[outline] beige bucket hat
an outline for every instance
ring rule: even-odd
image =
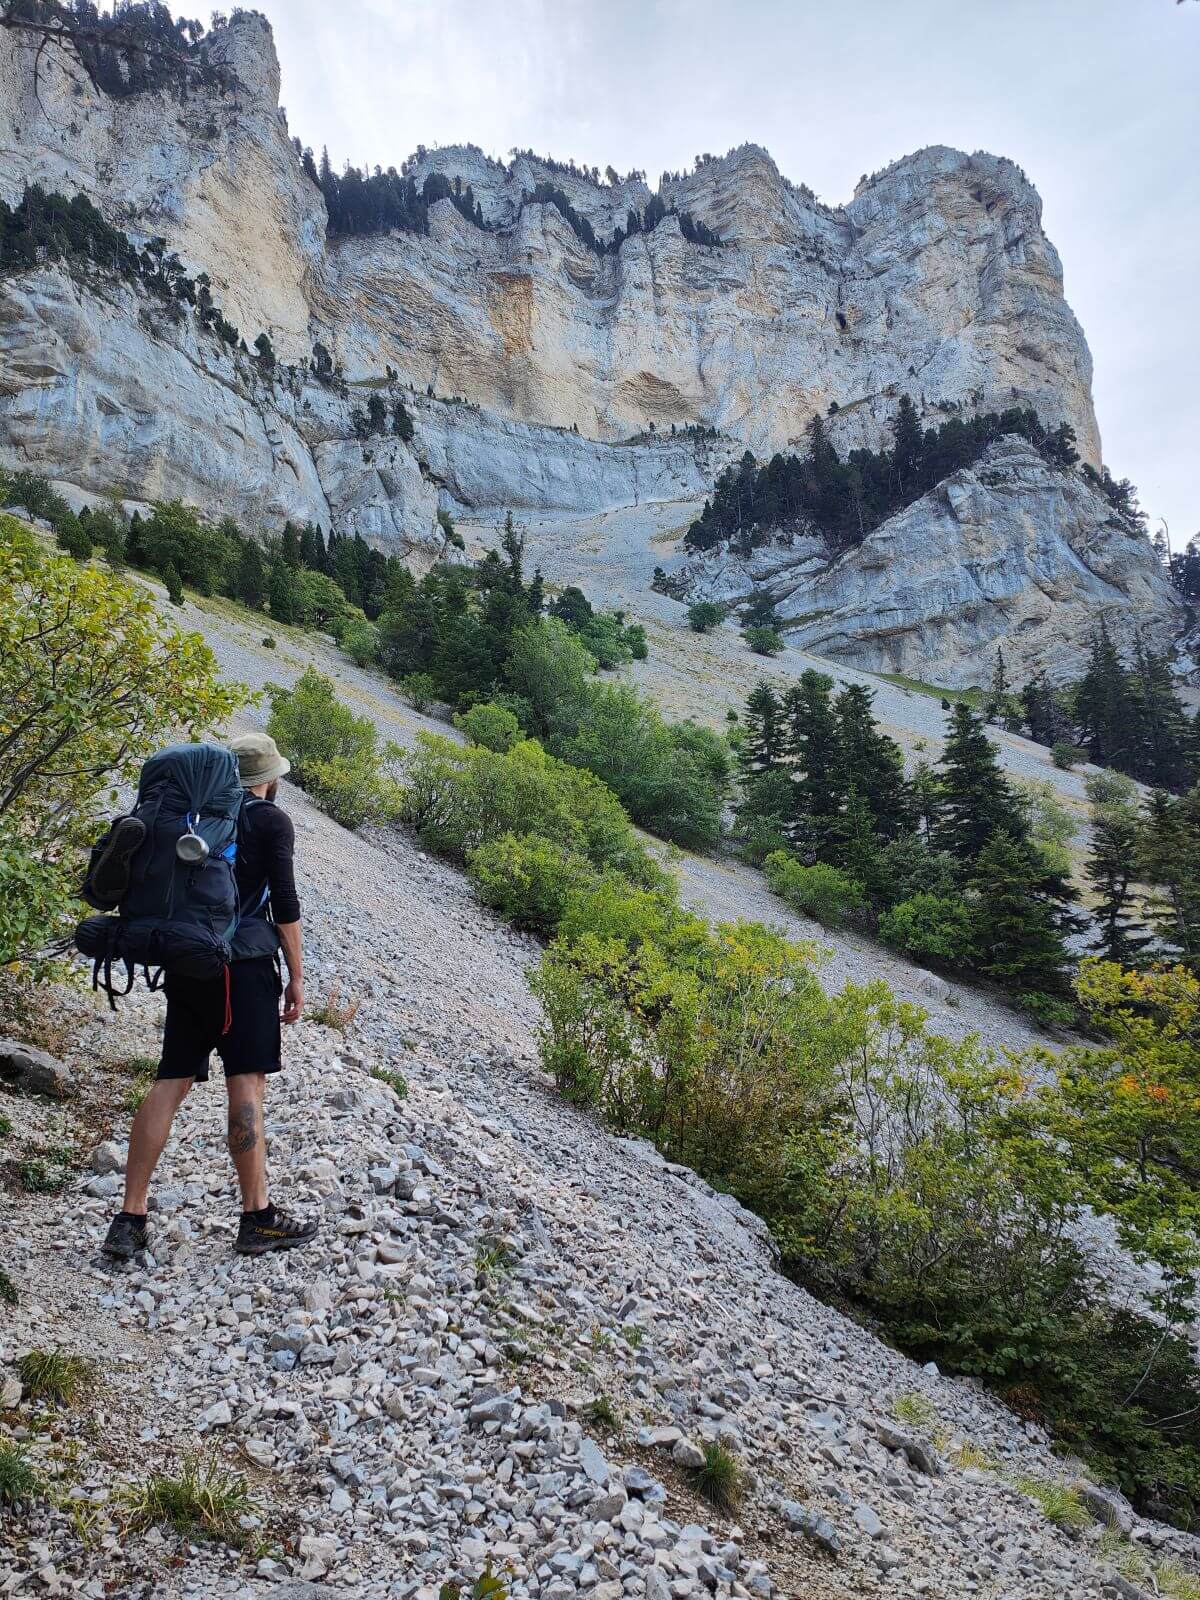
[[[289,772],[291,764],[280,752],[274,740],[266,733],[248,733],[229,740],[229,748],[237,757],[241,780],[244,787],[249,788],[273,781],[284,776]]]

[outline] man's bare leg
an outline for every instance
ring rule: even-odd
[[[265,1139],[263,1124],[263,1107],[266,1079],[265,1074],[251,1073],[232,1076],[226,1080],[229,1100],[228,1145],[241,1188],[243,1212],[256,1212],[265,1209],[268,1204]]]
[[[153,1084],[142,1103],[132,1125],[125,1178],[123,1210],[135,1216],[144,1216],[147,1211],[149,1185],[170,1133],[175,1114],[195,1080],[191,1077],[180,1079],[161,1079]]]

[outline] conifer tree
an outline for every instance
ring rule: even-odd
[[[748,782],[782,767],[785,751],[785,731],[783,703],[773,687],[765,680],[760,680],[747,699],[744,716],[745,735],[740,760],[743,781]]]
[[[1083,743],[1093,763],[1125,771],[1130,771],[1134,747],[1133,707],[1120,657],[1102,617],[1099,629],[1093,636],[1088,668],[1076,690],[1075,709]]]
[[[1131,910],[1133,885],[1140,853],[1140,828],[1133,784],[1126,781],[1126,792],[1097,794],[1089,784],[1089,793],[1093,798],[1090,820],[1092,843],[1085,871],[1097,894],[1094,916],[1098,928],[1091,947],[1106,959],[1128,967],[1150,940]]]
[[[281,542],[281,557],[285,565],[294,572],[302,565],[300,539],[298,532],[289,519],[284,526]]]
[[[1200,972],[1200,785],[1181,798],[1156,789],[1144,809],[1139,875],[1159,892],[1151,919],[1158,936],[1178,959],[1193,969]]]
[[[873,716],[871,691],[860,685],[850,685],[841,690],[834,702],[838,748],[843,783],[857,792],[868,809],[874,830],[884,839],[893,838],[904,829],[908,819],[902,753],[894,741],[880,731]]]
[[[1139,634],[1135,644],[1134,662],[1128,679],[1134,714],[1134,776],[1149,785],[1178,791],[1187,780],[1186,744],[1189,730],[1185,714],[1176,692],[1165,656],[1152,650]]]
[[[880,852],[880,842],[867,800],[852,787],[848,792],[844,806],[830,826],[824,852],[827,858],[861,886],[874,902],[885,898],[884,872]]]
[[[977,897],[973,907],[973,941],[977,966],[998,981],[1026,992],[1056,993],[1063,988],[1067,954],[1051,912],[1037,892],[1043,874],[1026,843],[1001,829],[994,832],[979,854],[971,872],[970,885]]]
[[[1002,829],[1013,842],[1024,842],[1028,829],[1019,803],[1005,779],[981,717],[962,700],[953,707],[950,727],[939,764],[940,774],[939,814],[935,830],[935,843],[966,867],[977,859],[993,834]]]
[[[273,619],[282,623],[295,623],[297,616],[299,603],[296,578],[291,568],[282,559],[273,563],[269,574],[268,595],[271,615]]]
[[[266,595],[266,570],[262,552],[255,539],[245,539],[241,546],[233,585],[235,598],[244,605],[255,610],[261,609]]]
[[[787,751],[795,770],[793,823],[798,839],[811,831],[818,849],[830,825],[840,811],[847,789],[839,765],[837,726],[831,700],[832,678],[808,668],[784,699],[787,721]]]

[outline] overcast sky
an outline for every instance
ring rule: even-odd
[[[650,178],[748,140],[766,145],[787,177],[807,183],[830,204],[847,201],[859,176],[921,146],[938,143],[1008,155],[1023,167],[1043,196],[1045,228],[1063,257],[1067,298],[1085,328],[1095,362],[1095,399],[1107,463],[1118,476],[1132,476],[1153,519],[1166,516],[1176,545],[1200,528],[1200,3],[1145,0],[503,0],[249,0],[273,20],[283,71],[283,97],[293,133],[341,163],[396,165],[416,146],[470,141],[504,159],[514,145],[600,167],[643,168]]]

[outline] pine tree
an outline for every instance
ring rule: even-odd
[[[1063,988],[1067,954],[1051,912],[1037,892],[1043,874],[1027,845],[1001,829],[992,834],[976,859],[969,882],[976,895],[973,912],[975,958],[980,969],[1000,982],[1027,992],[1054,994]]]
[[[994,832],[1004,831],[1014,841],[1023,842],[1029,832],[1020,806],[1001,771],[995,750],[988,738],[982,718],[965,702],[960,701],[953,707],[950,727],[940,761],[940,802],[934,842],[966,867],[978,858]]]
[[[286,566],[293,571],[298,570],[302,563],[300,537],[294,525],[289,519],[284,526],[281,543],[281,557]]]
[[[894,837],[903,830],[908,821],[903,756],[897,744],[879,730],[873,715],[873,694],[863,685],[851,685],[842,689],[834,701],[838,746],[843,780],[846,786],[856,791],[868,808],[874,831],[885,839]]]
[[[1140,828],[1136,807],[1131,797],[1094,802],[1090,817],[1092,842],[1085,873],[1097,893],[1094,915],[1098,930],[1091,947],[1106,959],[1128,967],[1149,942],[1149,937],[1131,912],[1133,882],[1140,851]]]
[[[298,614],[299,600],[295,572],[282,560],[276,560],[271,567],[268,584],[268,597],[272,619],[282,623],[295,623]]]
[[[182,606],[184,599],[183,586],[178,569],[173,562],[169,562],[162,568],[161,575],[162,581],[166,589],[168,597],[173,604]]]
[[[1176,693],[1166,656],[1151,650],[1140,635],[1136,640],[1133,666],[1128,680],[1134,711],[1134,737],[1133,775],[1148,785],[1178,791],[1184,787],[1188,776],[1186,749],[1189,729],[1183,707]]]
[[[810,832],[818,850],[830,825],[840,812],[847,791],[840,767],[837,726],[831,700],[832,678],[808,668],[784,699],[787,722],[787,751],[795,770],[793,822],[798,840]]]
[[[1057,693],[1050,685],[1044,672],[1039,672],[1021,691],[1021,703],[1031,739],[1048,747],[1060,741],[1067,742],[1074,736],[1074,726]]]
[[[266,569],[261,549],[253,539],[246,539],[242,544],[233,581],[234,598],[251,609],[261,609],[266,595]]]
[[[1200,973],[1200,785],[1183,797],[1173,797],[1159,789],[1152,794],[1144,811],[1138,874],[1159,893],[1150,918],[1159,938],[1179,960]]]
[[[916,409],[910,397],[906,394],[901,396],[896,417],[893,423],[893,469],[901,498],[915,489],[920,470],[923,451],[923,437]]]
[[[825,849],[826,858],[863,887],[872,900],[878,901],[884,898],[886,888],[880,851],[880,841],[869,806],[865,798],[852,787],[848,792],[844,806],[829,828]]]
[[[1127,772],[1131,770],[1134,747],[1133,705],[1121,659],[1102,619],[1099,629],[1093,636],[1088,668],[1076,690],[1075,709],[1083,743],[1093,763]]]
[[[761,679],[747,699],[744,716],[745,737],[740,760],[743,781],[749,781],[782,768],[785,752],[785,731],[783,703],[773,687]]]

